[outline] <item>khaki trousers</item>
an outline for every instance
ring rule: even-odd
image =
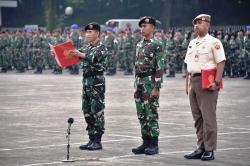
[[[201,76],[195,76],[197,77],[192,77],[190,78],[190,82],[189,99],[193,118],[195,123],[194,124],[195,129],[196,127],[197,142],[197,146],[201,148],[203,148],[207,151],[209,151],[216,150],[217,142],[217,129],[216,112],[216,108],[218,96],[218,91],[214,91],[204,90],[201,87]]]

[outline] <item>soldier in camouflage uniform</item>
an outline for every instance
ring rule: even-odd
[[[166,70],[167,70],[169,71],[165,73],[168,73],[167,77],[175,77],[175,72],[176,60],[175,47],[175,43],[174,39],[173,34],[169,32],[167,35],[166,42],[165,50],[166,52],[166,57],[164,58],[165,60],[166,66]]]
[[[106,47],[108,51],[108,57],[107,70],[107,74],[105,75],[112,75],[116,74],[117,59],[116,55],[117,49],[117,43],[115,37],[112,33],[112,29],[110,28],[108,29],[107,30],[107,34],[104,39],[104,42],[103,42]]]
[[[3,73],[7,72],[8,68],[8,55],[6,49],[7,44],[6,41],[6,37],[7,39],[5,32],[1,32],[0,37],[0,62],[1,72]]]
[[[124,61],[125,69],[124,75],[132,75],[133,73],[133,59],[134,55],[133,48],[133,43],[134,45],[133,41],[131,29],[127,28],[126,27],[125,33],[124,40],[122,44],[123,54],[124,59],[125,57]]]
[[[136,56],[135,61],[135,91],[134,95],[138,118],[140,123],[141,128],[141,132],[143,143],[141,146],[132,149],[133,154],[143,154],[152,155],[157,154],[159,150],[158,145],[159,130],[158,119],[159,96],[159,92],[163,79],[164,67],[163,46],[158,40],[153,37],[154,28],[156,23],[155,19],[151,17],[143,17],[139,22],[139,26],[144,37],[142,41],[137,44]]]
[[[239,77],[239,64],[240,48],[240,44],[239,40],[236,40],[234,35],[231,35],[230,42],[229,40],[230,50],[230,55],[229,60],[231,65],[231,69],[232,73],[231,78]]]
[[[126,50],[123,50],[123,44],[125,39],[124,35],[125,37],[125,35],[124,31],[120,31],[118,34],[117,38],[116,38],[118,42],[118,48],[117,52],[118,62],[118,67],[121,71],[125,71],[125,62],[124,51]]]
[[[77,24],[72,24],[71,27],[71,31],[70,38],[72,41],[74,45],[74,48],[79,49],[81,45],[79,37],[80,33],[79,35],[79,29]],[[70,74],[77,74],[75,75],[79,74],[79,65],[77,64],[75,64],[71,66],[70,69]]]
[[[246,35],[244,41],[244,56],[246,67],[246,77],[245,75],[244,79],[250,79],[250,26],[247,26],[247,30]]]
[[[134,48],[133,46],[133,51],[134,53],[132,54],[136,55],[136,47],[137,43],[139,43],[142,39],[142,37],[140,33],[140,29],[136,29],[134,32],[133,36],[133,40],[134,44],[133,43]],[[133,56],[133,64],[135,64],[135,56]]]
[[[36,31],[33,37],[32,42],[32,46],[34,59],[36,71],[33,73],[38,74],[42,74],[44,62],[44,57],[42,55],[42,47],[43,41],[39,31]]]
[[[228,34],[225,34],[223,39],[221,40],[225,53],[226,59],[230,59],[229,58],[229,40],[228,42],[229,37]],[[228,60],[225,62],[225,65],[224,70],[225,76],[229,76],[231,75],[231,71],[229,67],[230,67],[230,61]]]
[[[33,35],[32,29],[27,29],[26,31],[25,42],[25,46],[26,66],[27,69],[34,69],[35,67],[33,53],[32,45]]]
[[[100,43],[100,25],[96,23],[89,23],[85,28],[86,33],[86,37],[89,43],[85,48],[81,48],[80,51],[76,50],[69,54],[74,55],[82,59],[83,79],[82,109],[85,119],[87,126],[86,130],[88,131],[89,139],[88,143],[80,146],[80,149],[85,150],[97,150],[102,149],[101,139],[105,129],[104,126],[105,121],[104,116],[104,111],[105,105],[104,101],[105,91],[105,82],[104,71],[106,67],[107,55],[107,50],[105,46]]]
[[[53,31],[53,35],[50,41],[50,45],[51,44],[53,45],[58,44],[63,42],[63,40],[60,35],[60,30],[58,29],[56,29]],[[52,73],[57,74],[62,74],[62,68],[59,66],[58,65],[56,62],[55,58],[50,57],[54,60],[52,61],[53,65],[53,69]]]
[[[21,30],[17,30],[14,38],[12,42],[12,47],[14,50],[14,66],[17,71],[17,73],[23,73],[25,70],[25,62],[26,64],[25,60],[24,47],[24,38],[22,34],[22,31]]]

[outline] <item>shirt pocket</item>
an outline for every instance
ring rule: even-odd
[[[209,49],[205,48],[202,48],[198,50],[199,54],[203,54],[201,55],[205,54],[209,54],[210,50],[209,52]]]

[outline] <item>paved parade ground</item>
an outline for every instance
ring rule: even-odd
[[[94,165],[109,166],[113,165],[122,166],[159,166],[163,165],[176,166],[196,166],[200,165],[205,166],[250,166],[250,82],[241,78],[235,79],[224,78],[224,88],[220,93],[218,102],[217,113],[218,126],[219,130],[218,135],[218,148],[215,154],[216,160],[207,162],[199,160],[187,160],[183,158],[184,154],[191,151],[195,148],[196,140],[191,113],[187,96],[184,92],[185,79],[179,74],[174,78],[168,78],[164,77],[164,81],[160,96],[160,107],[159,111],[161,132],[159,140],[160,151],[159,155],[150,156],[142,155],[134,155],[131,151],[132,148],[141,144],[139,123],[137,117],[133,97],[133,76],[124,76],[121,74],[111,77],[106,76],[106,107],[105,112],[106,126],[105,124],[106,131],[103,137],[103,150],[91,152],[78,150],[80,143],[87,142],[88,138],[85,130],[86,126],[81,109],[81,75],[71,76],[66,72],[62,75],[54,75],[50,73],[46,70],[44,75],[35,75],[30,72],[22,74],[11,73],[5,74],[0,74],[0,166],[21,166],[60,165],[77,166]],[[60,161],[66,159],[66,130],[68,126],[67,121],[69,117],[73,117],[75,121],[72,125],[71,130],[71,139],[70,158],[76,161],[73,163],[63,163]]]

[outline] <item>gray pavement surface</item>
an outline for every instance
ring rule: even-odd
[[[184,92],[184,86],[185,80],[179,75],[175,78],[164,78],[163,88],[161,89],[160,106],[159,112],[160,118],[160,154],[152,156],[140,155],[133,155],[130,149],[141,144],[139,123],[137,117],[133,97],[133,76],[124,76],[120,73],[112,77],[106,77],[106,107],[105,112],[106,126],[105,124],[106,131],[103,137],[103,150],[91,152],[78,150],[80,143],[87,142],[88,138],[85,130],[86,126],[81,109],[81,75],[73,76],[66,73],[62,75],[53,75],[46,72],[42,75],[35,75],[31,73],[17,74],[13,72],[8,74],[0,74],[0,166],[35,166],[52,165],[67,166],[94,165],[109,166],[113,165],[122,166],[156,166],[160,165],[179,166],[194,166],[198,165],[209,166],[250,166],[250,82],[242,79],[224,79],[224,89],[220,92],[217,109],[218,127],[218,148],[215,154],[216,160],[208,162],[197,160],[187,160],[183,158],[184,154],[191,151],[195,148],[196,141],[195,132],[188,99]],[[71,139],[70,158],[76,161],[72,163],[64,163],[60,161],[66,159],[66,130],[68,126],[67,120],[70,116],[75,119],[71,129]]]

